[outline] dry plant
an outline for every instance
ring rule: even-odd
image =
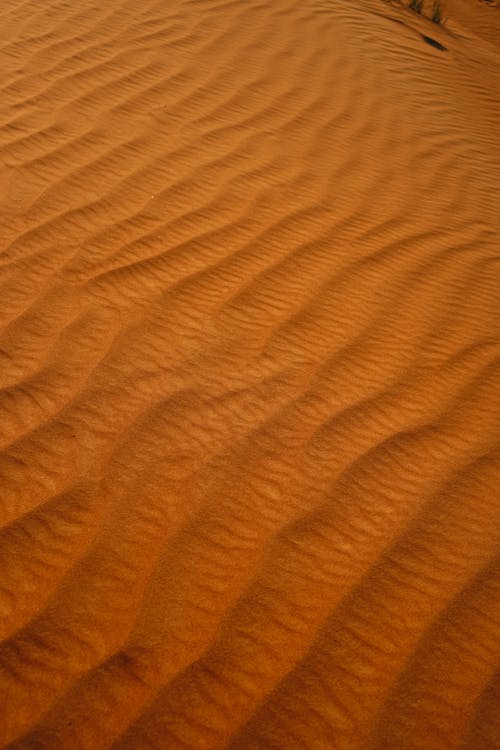
[[[443,11],[442,6],[440,0],[434,0],[431,19],[435,23],[441,25],[444,21]]]
[[[422,13],[423,7],[423,0],[410,0],[409,7],[411,9],[420,14]]]

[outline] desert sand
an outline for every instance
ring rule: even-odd
[[[447,0],[443,26],[397,2],[361,0],[2,0],[0,31],[0,482],[0,746],[12,750],[497,750],[500,740],[500,7],[471,0]]]

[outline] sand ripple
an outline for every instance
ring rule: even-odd
[[[498,7],[448,0],[445,29],[397,4],[376,0],[80,0],[4,0],[0,33],[0,571],[0,746],[12,750],[209,750],[226,747],[232,750],[494,750],[500,746],[500,255],[500,172]]]

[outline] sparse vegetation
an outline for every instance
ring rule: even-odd
[[[420,14],[422,13],[423,7],[423,0],[410,0],[409,7],[411,9]]]
[[[445,18],[444,20],[443,8],[441,0],[433,0],[432,8],[432,12],[430,16],[430,20],[436,24],[440,25],[444,24]],[[424,0],[409,0],[408,7],[415,12],[421,15],[424,14]]]
[[[435,23],[440,25],[444,22],[442,7],[440,0],[434,0],[431,19]]]

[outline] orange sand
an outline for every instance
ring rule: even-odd
[[[0,639],[0,746],[12,750],[328,750],[497,750],[500,742],[500,8],[470,0],[448,0],[444,29],[395,2],[354,0],[2,0],[0,32],[0,432]]]

